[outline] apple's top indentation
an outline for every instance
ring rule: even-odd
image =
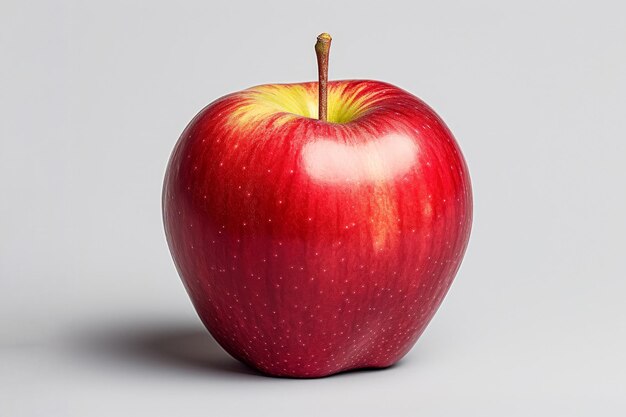
[[[377,139],[358,144],[346,144],[327,139],[319,139],[306,144],[302,151],[302,160],[305,171],[313,180],[329,183],[358,183],[388,181],[407,173],[415,164],[418,150],[417,146],[411,138],[403,134],[393,133]]]

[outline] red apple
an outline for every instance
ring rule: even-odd
[[[226,96],[205,107],[185,129],[174,150],[166,172],[163,194],[164,221],[167,239],[175,264],[200,318],[217,341],[232,356],[266,374],[294,377],[320,377],[351,369],[388,367],[404,356],[415,343],[441,303],[459,267],[469,239],[472,213],[471,187],[467,169],[457,143],[443,121],[422,100],[390,84],[376,81],[353,80],[328,83],[328,121],[318,120],[318,83],[263,85]]]

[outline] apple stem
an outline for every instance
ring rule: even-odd
[[[318,79],[319,81],[318,86],[319,102],[318,100],[319,108],[319,120],[323,121],[327,121],[328,93],[327,83],[328,79],[328,63],[330,47],[332,39],[328,33],[322,33],[317,37],[317,41],[315,45],[315,49],[317,57],[318,69]]]

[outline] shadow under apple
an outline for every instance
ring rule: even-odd
[[[97,331],[93,329],[87,332],[83,332],[75,342],[81,352],[94,359],[103,360],[131,366],[146,366],[151,368],[162,369],[169,368],[193,372],[235,375],[263,375],[229,356],[211,336],[206,330],[199,326],[185,325],[163,325],[137,324],[132,326],[110,326],[100,327]]]

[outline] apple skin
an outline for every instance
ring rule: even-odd
[[[403,357],[417,341],[444,298],[461,263],[469,239],[472,217],[472,196],[468,170],[454,136],[430,107],[409,93],[384,82],[355,80],[329,82],[329,122],[317,121],[317,83],[265,85],[228,95],[205,107],[186,128],[173,151],[165,177],[162,202],[166,236],[176,267],[200,318],[218,343],[233,357],[269,375],[306,378],[325,376],[352,369],[389,367]]]

